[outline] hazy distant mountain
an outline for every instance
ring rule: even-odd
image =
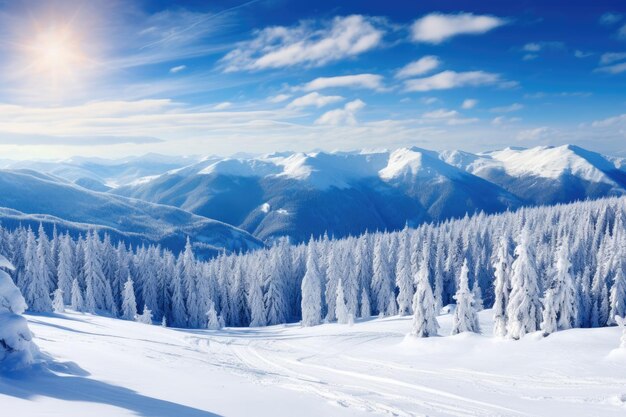
[[[262,246],[259,241],[246,232],[227,224],[190,213],[181,209],[105,193],[93,192],[50,175],[27,170],[0,170],[0,207],[16,210],[0,211],[0,220],[5,224],[12,222],[32,223],[32,219],[50,223],[50,219],[42,215],[53,216],[67,222],[77,223],[67,227],[73,230],[86,230],[91,225],[98,225],[110,229],[112,234],[122,237],[131,236],[133,241],[156,242],[175,250],[183,248],[187,235],[191,238],[198,250],[205,251],[225,250],[234,251],[245,250]]]
[[[413,225],[426,221],[437,221],[482,211],[492,213],[527,205],[563,203],[582,199],[626,194],[626,163],[624,159],[608,157],[574,146],[514,148],[476,154],[462,151],[435,152],[417,148],[400,149],[390,152],[278,153],[257,157],[225,158],[213,156],[202,158],[168,157],[154,154],[117,160],[78,158],[57,162],[1,161],[0,166],[15,168],[0,172],[0,205],[21,212],[53,215],[68,221],[112,227],[123,233],[140,233],[160,242],[172,233],[178,246],[188,233],[197,240],[232,249],[243,248],[257,244],[250,235],[228,227],[224,223],[240,228],[266,242],[280,236],[288,236],[297,242],[325,232],[337,236],[359,234],[366,230],[399,229],[406,223]],[[233,243],[230,234],[237,235]]]
[[[366,230],[398,229],[406,223],[415,224],[427,221],[462,216],[467,212],[496,212],[519,206],[520,202],[516,197],[498,186],[441,161],[436,153],[415,148],[399,150],[391,153],[299,153],[279,154],[251,159],[208,159],[193,165],[123,187],[117,188],[114,193],[180,207],[195,213],[239,226],[261,239],[266,240],[286,234],[298,242],[326,231],[337,236],[361,233]]]
[[[401,149],[391,152],[367,153],[283,153],[248,159],[212,158],[117,188],[110,192],[177,207],[241,227],[264,241],[284,234],[298,241],[327,231],[337,236],[360,233],[365,230],[396,229],[408,224],[447,219],[481,211],[492,213],[524,205],[551,204],[604,196],[626,194],[626,174],[622,160],[608,157],[573,146],[560,147],[514,148],[479,154],[457,151],[434,152],[417,148]]]

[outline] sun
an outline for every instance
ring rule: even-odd
[[[85,65],[85,57],[82,51],[80,39],[78,35],[67,28],[50,28],[35,35],[32,41],[27,44],[26,50],[30,63],[28,67],[30,73],[35,76],[46,78],[55,86],[72,81],[78,74]]]

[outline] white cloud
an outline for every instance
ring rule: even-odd
[[[279,94],[274,96],[268,97],[267,101],[271,103],[280,103],[285,101],[292,97],[290,94]]]
[[[441,119],[454,118],[460,115],[459,114],[456,110],[438,109],[433,111],[427,112],[423,114],[423,117],[429,119]]]
[[[600,58],[600,64],[605,65],[606,65],[626,59],[626,52],[609,52],[602,54]]]
[[[526,54],[523,56],[523,60],[526,61],[530,61],[535,59],[538,58],[539,55],[535,54]]]
[[[518,103],[514,103],[512,104],[507,106],[497,107],[491,108],[490,111],[496,113],[508,113],[518,111],[524,108],[523,104]]]
[[[612,25],[617,23],[622,20],[623,16],[621,14],[612,12],[608,12],[603,14],[600,18],[600,23],[604,25]]]
[[[169,72],[173,74],[180,72],[186,69],[187,68],[186,65],[180,65],[178,66],[177,66],[170,68]]]
[[[346,58],[355,56],[377,47],[382,41],[384,31],[380,27],[380,19],[365,17],[358,14],[345,17],[335,17],[332,21],[319,24],[310,21],[302,22],[297,26],[293,27],[276,26],[266,28],[258,32],[255,38],[249,41],[239,43],[236,49],[230,52],[221,60],[224,70],[228,72],[247,70],[257,70],[288,67],[299,65],[315,67]]]
[[[471,86],[498,85],[507,86],[511,83],[504,82],[498,74],[481,71],[457,72],[448,70],[428,77],[408,80],[404,83],[407,91],[418,92],[423,92],[435,90],[443,90],[461,87]]]
[[[301,89],[305,91],[312,91],[330,88],[338,88],[342,87],[355,88],[360,88],[376,90],[383,90],[384,88],[382,84],[382,76],[374,74],[356,74],[358,75],[353,75],[330,77],[319,77],[304,85]]]
[[[605,72],[611,74],[619,74],[621,73],[626,72],[626,62],[621,63],[608,66],[600,67],[595,70],[598,72]]]
[[[478,103],[478,100],[474,99],[465,99],[462,104],[461,107],[464,109],[471,109],[475,107]]]
[[[542,46],[538,43],[528,43],[523,46],[522,50],[528,52],[537,52],[541,50],[542,48]]]
[[[214,106],[213,107],[214,110],[224,110],[229,108],[233,105],[232,104],[231,102],[226,101],[217,104]]]
[[[440,101],[437,97],[423,97],[421,100],[421,102],[427,105],[429,105],[437,103]]]
[[[575,50],[574,55],[577,58],[581,59],[586,58],[593,55],[595,54],[592,52],[587,52],[580,50]]]
[[[540,140],[545,139],[555,134],[555,132],[553,129],[543,126],[545,127],[540,127],[531,129],[523,130],[517,133],[516,139],[520,141],[536,141]]]
[[[342,108],[329,111],[325,113],[316,120],[314,124],[323,125],[331,125],[335,126],[342,125],[356,125],[356,113],[360,110],[365,107],[365,103],[358,99],[348,103]]]
[[[505,20],[494,16],[484,15],[475,15],[471,13],[445,14],[432,13],[415,21],[412,26],[412,39],[416,42],[423,42],[437,44],[442,42],[454,36],[466,34],[476,35],[485,33],[493,29],[506,24]]]
[[[437,56],[428,55],[421,58],[408,64],[396,72],[396,78],[407,78],[422,75],[427,73],[437,68],[442,63]]]
[[[335,103],[344,99],[342,96],[328,96],[322,95],[317,92],[313,92],[303,96],[299,97],[293,100],[289,105],[289,107],[305,107],[314,106],[320,108],[330,104]]]
[[[499,126],[513,123],[520,122],[522,119],[518,117],[513,117],[499,116],[494,118],[491,122],[491,124],[495,126]]]
[[[626,126],[626,114],[622,114],[620,115],[608,118],[602,120],[594,121],[591,125],[596,128],[601,127],[607,127],[625,124]]]

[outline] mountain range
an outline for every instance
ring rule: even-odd
[[[78,158],[58,162],[0,161],[0,206],[31,215],[51,215],[67,221],[103,226],[177,248],[188,234],[197,244],[229,250],[247,250],[286,235],[296,243],[324,233],[338,237],[360,234],[366,230],[392,230],[429,221],[440,221],[478,212],[495,213],[524,206],[563,203],[584,199],[626,194],[626,161],[570,145],[555,147],[513,148],[481,153],[454,151],[435,152],[415,147],[391,151],[321,152],[308,153],[288,152],[243,158],[201,157],[168,157],[154,154],[117,160]]]

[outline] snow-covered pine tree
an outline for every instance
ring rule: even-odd
[[[343,282],[340,278],[337,285],[336,302],[335,304],[337,321],[340,324],[347,324],[350,320],[351,314],[348,310],[345,300],[343,286]]]
[[[174,265],[172,269],[172,273],[170,285],[171,289],[170,319],[169,321],[173,327],[186,327],[188,323],[188,317],[185,304],[183,283],[181,276],[181,270]]]
[[[152,313],[148,306],[144,305],[143,311],[141,315],[137,315],[135,320],[140,323],[147,324],[153,324]]]
[[[34,234],[29,227],[27,234],[26,250],[24,256],[24,261],[25,269],[21,280],[22,286],[22,291],[30,312],[53,312],[52,302],[50,296],[50,276],[47,262],[45,257],[41,257],[38,250],[39,244],[36,242]]]
[[[116,314],[116,309],[113,298],[110,283],[106,278],[102,270],[101,261],[99,254],[99,242],[96,232],[93,231],[88,235],[85,247],[85,254],[83,272],[85,279],[85,308],[87,312],[95,313],[99,310],[108,312],[114,315]]]
[[[209,301],[209,308],[206,314],[207,318],[207,324],[206,328],[209,330],[220,330],[223,326],[219,319],[215,309],[215,305],[213,301]]]
[[[193,328],[198,328],[204,320],[205,311],[202,311],[200,301],[198,297],[197,278],[197,267],[191,244],[189,237],[187,238],[185,249],[178,263],[180,274],[185,291],[185,295],[187,318],[188,325]]]
[[[360,317],[363,318],[367,318],[371,317],[371,308],[368,289],[364,286],[361,291],[360,304]]]
[[[332,322],[336,320],[336,297],[338,281],[343,274],[344,265],[342,257],[342,247],[338,245],[331,250],[327,252],[326,260],[327,260],[326,276],[324,288],[324,298],[326,302],[326,313],[325,320],[328,322]],[[322,249],[319,253],[324,253]]]
[[[322,315],[322,299],[321,276],[317,262],[317,253],[314,239],[310,238],[307,250],[306,271],[301,286],[301,300],[302,318],[301,322],[303,326],[314,326],[321,323]]]
[[[551,297],[556,315],[556,330],[562,330],[578,326],[578,310],[579,296],[574,278],[571,273],[571,266],[569,245],[567,237],[561,237],[559,247],[556,254],[555,273],[551,286],[547,291],[552,293]],[[550,334],[547,330],[542,327],[544,334]]]
[[[474,295],[469,286],[469,268],[465,260],[461,269],[457,287],[457,291],[454,297],[456,301],[456,307],[452,319],[452,329],[451,334],[454,335],[463,332],[471,332],[480,333],[480,329],[474,299]]]
[[[371,287],[371,291],[374,302],[375,312],[381,315],[392,315],[390,309],[390,300],[395,297],[394,292],[395,282],[394,282],[392,269],[389,263],[389,256],[386,241],[386,236],[383,234],[378,236],[374,245],[373,264],[373,273]]]
[[[137,315],[137,307],[134,286],[131,276],[129,274],[125,283],[124,286],[122,301],[122,306],[121,310],[122,314],[121,318],[125,320],[134,320]]]
[[[250,327],[261,327],[267,325],[267,317],[264,302],[262,289],[260,281],[262,274],[259,273],[258,269],[259,265],[254,264],[254,268],[257,269],[256,273],[251,275],[249,284],[248,303],[250,310],[251,318]]]
[[[264,302],[267,319],[267,323],[271,325],[283,323],[287,322],[289,309],[286,297],[286,273],[285,258],[280,250],[280,246],[271,249],[270,262],[266,267],[265,274],[266,278],[264,284],[265,291],[264,296]]]
[[[494,282],[494,302],[493,306],[494,324],[494,336],[503,337],[506,335],[506,326],[507,322],[506,309],[511,289],[510,279],[511,267],[513,260],[510,251],[510,238],[506,231],[500,239],[494,258],[493,263],[495,281]]]
[[[57,288],[53,293],[53,299],[52,303],[54,312],[57,313],[61,313],[65,312],[65,307],[63,297],[63,292],[61,289]]]
[[[398,307],[398,312],[400,316],[412,315],[412,301],[414,290],[413,281],[413,277],[411,269],[410,254],[410,239],[408,231],[408,226],[405,225],[405,227],[402,231],[398,243],[398,254],[396,266],[396,286],[398,289],[397,301]]]
[[[54,270],[55,272],[56,267],[52,253],[51,244],[41,222],[38,229],[37,244],[37,256],[44,261],[44,265],[41,266],[42,271],[48,284],[49,292],[52,292],[56,288],[55,275]]]
[[[423,260],[418,271],[416,278],[416,291],[413,300],[413,321],[411,335],[418,337],[427,337],[436,336],[438,332],[439,326],[437,319],[436,302],[433,295],[430,280],[427,262]]]
[[[611,320],[608,324],[615,324],[615,316],[626,317],[626,279],[624,271],[624,264],[623,257],[624,252],[621,252],[622,254],[617,261],[617,266],[612,286],[610,292],[610,314]]]
[[[531,249],[530,231],[525,226],[522,231],[517,245],[515,251],[516,258],[513,263],[511,269],[511,291],[507,307],[506,314],[508,319],[507,324],[507,336],[514,339],[519,339],[527,333],[537,331],[539,327],[541,319],[541,305],[539,296],[538,275],[536,268],[534,255]]]
[[[0,370],[13,370],[25,367],[31,364],[35,359],[38,353],[38,349],[32,340],[32,335],[28,327],[27,321],[22,315],[27,307],[26,302],[18,289],[7,272],[0,270]],[[5,257],[0,255],[0,266],[4,268],[13,269],[13,267]]]
[[[81,312],[85,311],[84,298],[82,294],[82,291],[79,284],[77,279],[74,279],[72,283],[71,294],[71,298],[70,305],[72,309],[76,311]]]
[[[71,238],[68,233],[63,236],[59,237],[58,251],[57,278],[57,283],[58,287],[63,293],[64,300],[65,304],[70,304],[71,300],[71,289],[74,278],[73,273],[73,255]]]

